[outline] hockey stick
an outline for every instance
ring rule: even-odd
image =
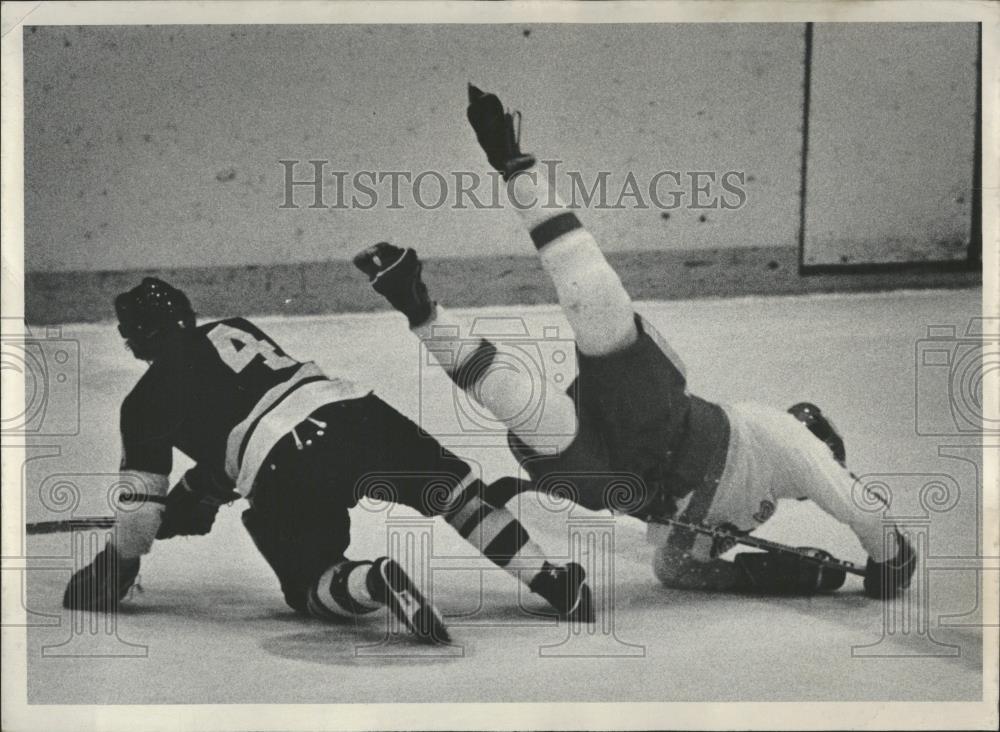
[[[688,530],[724,542],[731,547],[737,544],[778,554],[793,556],[816,565],[864,577],[866,573],[865,568],[859,567],[851,562],[835,558],[829,553],[822,550],[810,548],[799,548],[747,534],[739,533],[725,528],[685,522],[677,519],[656,517],[648,515],[641,517],[635,516],[645,522]],[[490,485],[494,492],[486,497],[494,505],[504,505],[517,495],[528,492],[542,493],[532,487],[522,487],[522,483],[514,479],[508,480],[501,479]]]
[[[26,523],[26,535],[34,535],[55,533],[80,529],[112,528],[116,522],[116,516],[94,516],[75,519],[33,522]]]
[[[117,516],[90,516],[74,519],[70,519],[34,522],[27,522],[26,527],[26,535],[34,535],[54,533],[66,531],[89,529],[112,528],[117,522]],[[122,503],[140,503],[149,502],[167,505],[166,496],[144,495],[136,496],[126,495],[119,498]]]
[[[684,529],[722,541],[731,546],[737,544],[780,554],[791,555],[808,562],[829,568],[864,577],[866,573],[864,568],[860,568],[851,562],[838,559],[823,550],[799,548],[747,534],[736,533],[723,527],[713,527],[702,524],[693,524],[674,519],[650,518],[648,522]]]

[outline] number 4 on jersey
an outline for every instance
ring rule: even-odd
[[[239,373],[258,355],[262,357],[264,364],[273,370],[277,370],[293,366],[297,363],[294,359],[279,353],[273,344],[265,340],[259,340],[249,333],[220,322],[209,334],[209,338],[215,347],[220,357],[234,372]]]

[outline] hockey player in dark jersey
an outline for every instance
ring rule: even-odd
[[[151,364],[121,407],[122,472],[142,487],[136,509],[120,512],[115,540],[71,579],[64,596],[65,607],[103,611],[117,607],[136,578],[141,558],[157,539],[208,533],[221,504],[245,496],[251,506],[242,513],[242,522],[278,577],[287,604],[297,611],[325,618],[362,616],[387,605],[411,631],[427,641],[446,638],[441,616],[395,561],[384,556],[373,561],[348,560],[345,555],[350,543],[349,509],[370,490],[365,475],[392,476],[393,499],[428,515],[440,515],[498,566],[506,568],[566,617],[589,622],[592,600],[580,565],[554,566],[519,522],[503,507],[490,506],[483,498],[485,487],[466,464],[373,393],[346,380],[327,377],[314,363],[297,361],[252,322],[238,317],[198,325],[186,295],[161,280],[148,278],[115,300],[120,332],[135,357]],[[174,448],[196,462],[168,492]],[[384,492],[386,479],[376,481]]]
[[[855,479],[844,465],[844,443],[829,421],[814,404],[800,403],[785,412],[757,404],[717,405],[688,393],[683,364],[662,337],[637,313],[617,276],[575,214],[559,201],[533,157],[521,152],[512,114],[506,113],[498,98],[470,86],[467,117],[491,165],[503,175],[512,204],[523,220],[575,335],[579,376],[564,394],[556,385],[534,385],[531,373],[510,368],[489,368],[502,344],[482,340],[471,350],[460,323],[428,296],[416,252],[382,243],[358,255],[355,263],[371,277],[374,288],[411,319],[411,330],[426,343],[458,385],[500,419],[517,412],[516,406],[531,388],[546,388],[542,425],[523,432],[516,421],[508,422],[510,446],[533,481],[520,487],[543,491],[572,484],[576,502],[593,510],[612,508],[648,521],[650,542],[655,545],[654,571],[670,587],[745,591],[806,593],[838,587],[844,575],[831,584],[818,565],[785,556],[744,552],[729,562],[718,557],[727,546],[700,533],[671,524],[670,519],[747,534],[772,516],[779,498],[811,499],[836,519],[850,526],[869,555],[864,581],[865,593],[874,598],[890,599],[908,586],[917,561],[913,548],[899,531],[851,500]],[[619,488],[623,482],[633,487],[629,498],[622,500]],[[496,504],[511,496],[491,495]]]

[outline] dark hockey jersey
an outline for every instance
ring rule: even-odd
[[[121,407],[122,469],[169,475],[172,465],[172,448],[178,449],[198,464],[187,476],[193,490],[225,494],[235,489],[245,496],[250,491],[258,468],[277,439],[323,404],[366,394],[349,382],[328,379],[313,362],[300,362],[286,354],[274,340],[245,318],[233,318],[204,324],[177,339],[169,350],[154,362],[126,398]]]
[[[539,486],[555,486],[572,481],[575,501],[592,510],[608,508],[643,518],[672,518],[679,499],[698,491],[689,504],[707,511],[725,466],[730,434],[729,421],[722,407],[689,394],[683,366],[675,353],[650,324],[637,315],[636,324],[639,336],[632,345],[614,353],[596,357],[578,354],[578,377],[567,390],[577,407],[578,433],[570,447],[557,454],[536,454],[512,432],[508,441],[515,455]],[[686,516],[698,523],[705,517],[703,513]]]

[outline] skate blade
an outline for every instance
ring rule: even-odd
[[[399,619],[418,640],[425,643],[450,643],[450,635],[442,619],[436,611],[417,589],[401,566],[393,560],[388,560],[383,569],[383,576],[390,591],[388,599],[390,608]]]
[[[570,622],[591,624],[595,622],[595,614],[592,593],[588,584],[583,584],[580,589],[580,593],[577,605],[571,610],[567,617]]]

